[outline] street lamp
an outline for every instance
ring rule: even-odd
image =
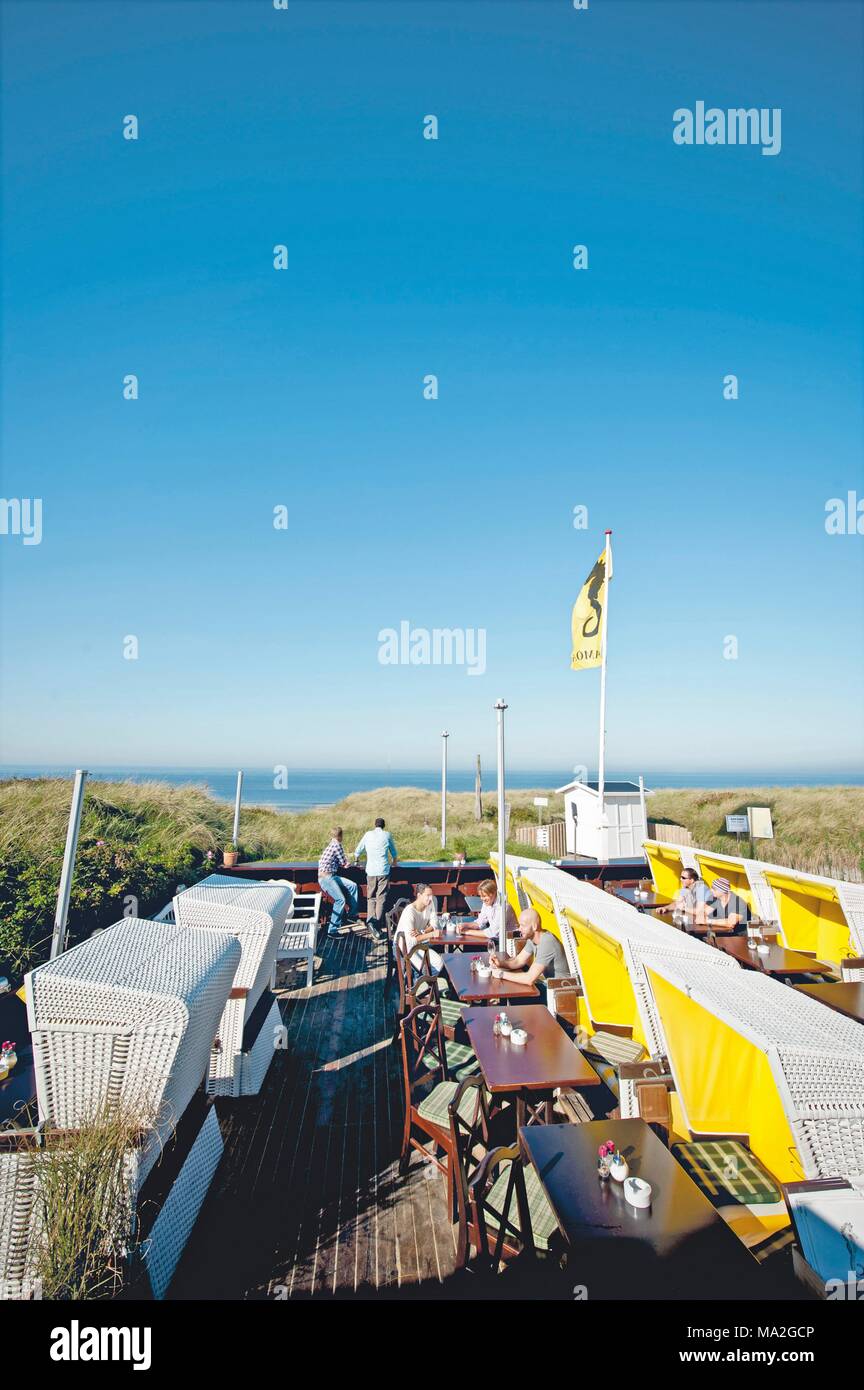
[[[446,846],[447,831],[446,822],[447,763],[447,741],[449,737],[449,731],[442,731],[442,773],[441,796],[441,845],[443,850]]]
[[[500,697],[494,707],[497,713],[498,832],[499,892],[498,896],[500,912],[499,941],[499,950],[502,956],[506,953],[507,942],[506,925],[506,849],[504,759],[504,711],[509,707]]]

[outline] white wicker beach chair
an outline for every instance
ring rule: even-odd
[[[215,1095],[239,1096],[242,1085],[244,1028],[263,993],[272,981],[280,942],[292,908],[295,887],[289,882],[273,880],[263,882],[215,874],[178,894],[173,901],[175,921],[181,927],[232,933],[240,944],[242,953],[229,999],[220,1022],[207,1082],[208,1093]]]
[[[166,1139],[207,1073],[212,1044],[241,956],[238,943],[228,932],[189,930],[179,926],[130,917],[29,973],[25,981],[40,1117],[54,1128],[75,1128],[114,1100],[155,1119],[159,1136]],[[155,1145],[142,1156],[142,1178],[155,1155]]]
[[[722,973],[694,960],[673,962],[648,955],[644,961],[649,987],[656,994],[662,979],[752,1046],[752,1064],[736,1078],[719,1074],[707,1081],[706,1074],[693,1066],[691,1034],[680,1020],[672,1033],[667,1019],[664,1025],[670,1063],[687,1125],[694,1133],[707,1128],[703,1112],[720,1086],[728,1086],[730,1103],[740,1105],[741,1120],[730,1107],[730,1123],[740,1132],[749,1132],[754,1118],[752,1105],[759,1107],[755,1119],[763,1119],[766,1107],[763,1093],[757,1090],[760,1055],[767,1063],[797,1156],[780,1134],[774,1134],[775,1157],[773,1169],[783,1181],[828,1176],[864,1177],[864,1026],[758,972]],[[777,1153],[788,1166],[778,1173]]]
[[[36,1253],[32,1239],[36,1190],[36,1171],[32,1155],[21,1148],[19,1141],[8,1135],[0,1137],[0,1299],[18,1299],[32,1297],[36,1275]]]

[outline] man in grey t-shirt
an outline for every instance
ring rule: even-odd
[[[544,984],[547,979],[566,976],[570,973],[563,947],[559,939],[543,927],[539,913],[534,908],[527,908],[519,915],[519,932],[524,944],[517,955],[500,957],[495,953],[490,953],[490,962],[497,977],[523,983]]]

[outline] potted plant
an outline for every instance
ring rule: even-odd
[[[238,843],[232,840],[225,847],[223,851],[223,864],[227,867],[232,867],[236,865],[240,856],[240,847]]]

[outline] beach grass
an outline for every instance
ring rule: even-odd
[[[169,901],[180,884],[188,885],[214,869],[231,835],[233,807],[212,797],[204,785],[92,781],[87,784],[69,914],[70,941],[74,942],[126,915],[150,916]],[[669,789],[656,791],[648,800],[648,816],[685,826],[703,848],[760,857],[786,866],[861,881],[864,876],[864,787],[768,787],[729,789]],[[341,825],[348,855],[377,816],[385,817],[402,859],[447,860],[463,850],[469,860],[485,860],[497,844],[495,793],[484,797],[482,821],[475,820],[473,792],[449,795],[447,849],[440,847],[440,794],[413,787],[383,787],[374,791],[355,792],[333,806],[297,813],[244,805],[239,836],[244,860],[316,860],[335,825]],[[47,778],[0,781],[0,972],[16,976],[47,956],[69,814],[71,781]],[[725,833],[725,815],[745,811],[748,804],[769,806],[774,824],[775,840],[751,842]],[[550,797],[546,815],[563,816],[563,798],[543,787],[510,792],[511,828],[536,823],[535,794]],[[510,838],[508,852],[550,857]]]

